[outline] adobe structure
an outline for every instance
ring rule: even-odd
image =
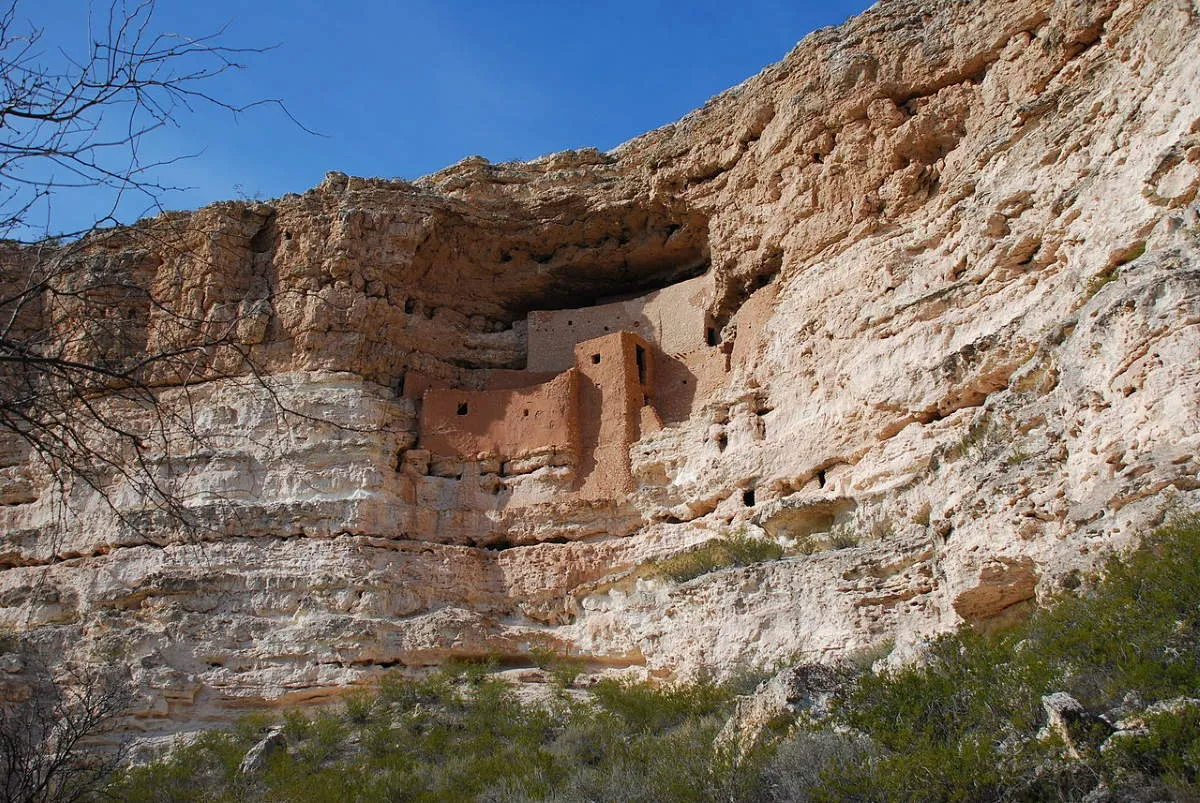
[[[719,329],[707,311],[712,279],[707,274],[637,297],[571,309],[532,311],[527,318],[527,360],[525,370],[488,370],[480,388],[454,387],[413,370],[406,375],[402,394],[419,405],[417,443],[400,459],[407,472],[460,480],[478,477],[494,496],[503,497],[512,490],[504,480],[544,468],[559,469],[557,494],[598,502],[621,499],[636,490],[630,467],[630,449],[642,436],[686,417],[697,394],[723,381],[730,365],[730,347],[722,344]]]

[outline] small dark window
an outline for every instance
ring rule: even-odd
[[[457,415],[464,416],[468,414],[468,402],[460,402],[457,407]]]
[[[645,385],[647,381],[646,362],[646,356],[645,349],[641,346],[635,346],[635,359],[637,368],[639,385]]]
[[[404,305],[404,312],[407,314],[412,314],[415,310],[415,300],[410,298],[405,300]]]
[[[722,433],[717,437],[716,441],[719,451],[723,452],[727,448],[728,440],[726,433]]]
[[[610,331],[610,327],[606,326],[604,326],[603,329],[603,331],[608,332]]]
[[[744,506],[749,507],[753,507],[755,504],[755,489],[748,489],[743,492],[742,498]]]
[[[713,347],[719,345],[721,341],[718,333],[715,327],[706,327],[706,342],[708,346]]]
[[[524,409],[523,412],[523,417],[528,417],[529,415],[529,411],[528,409]]]
[[[591,362],[594,364],[599,364],[601,361],[601,354],[595,354],[591,356]]]
[[[573,326],[573,320],[568,320],[567,323],[568,326]]]

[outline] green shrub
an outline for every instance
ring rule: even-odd
[[[247,786],[239,774],[239,767],[246,751],[253,745],[253,741],[237,739],[231,732],[209,731],[202,734],[192,743],[174,750],[164,760],[130,768],[118,774],[110,784],[105,797],[130,803],[191,803],[196,800],[235,801],[246,799]]]
[[[758,777],[749,762],[737,763],[713,742],[729,711],[734,695],[726,688],[708,683],[664,689],[605,680],[583,699],[560,695],[549,705],[524,702],[501,680],[458,666],[414,680],[393,675],[384,680],[367,721],[353,733],[340,715],[287,713],[283,728],[288,747],[271,755],[264,770],[246,778],[239,773],[240,760],[256,739],[237,740],[230,734],[214,733],[156,763],[131,771],[110,789],[115,798],[150,802],[185,800],[239,801],[260,800],[324,803],[328,801],[571,800],[615,799],[648,801],[757,799]]]
[[[1145,700],[1158,700],[1183,695],[1195,695],[1200,688],[1200,517],[1181,517],[1147,537],[1140,548],[1129,555],[1109,560],[1096,588],[1082,595],[1061,597],[1053,607],[1039,613],[1028,626],[1028,636],[1069,685],[1071,692],[1083,703],[1096,707],[1114,706],[1129,690],[1137,691]]]
[[[342,700],[343,706],[343,716],[347,722],[354,725],[361,726],[369,724],[372,720],[375,713],[375,696],[365,690],[357,689],[345,694]]]
[[[1200,706],[1190,705],[1179,711],[1165,711],[1146,718],[1146,735],[1132,735],[1112,740],[1106,759],[1107,769],[1117,785],[1124,776],[1132,775],[1140,780],[1147,777],[1160,779],[1174,799],[1200,799]]]
[[[1104,773],[1118,786],[1122,777],[1134,775],[1144,783],[1160,782],[1188,794],[1195,788],[1200,758],[1199,713],[1158,719],[1151,737],[1118,742],[1122,747],[1076,761],[1062,761],[1060,746],[1038,740],[1037,733],[1044,720],[1040,697],[1054,691],[1066,691],[1099,714],[1131,693],[1148,701],[1197,694],[1200,684],[1200,519],[1185,517],[1149,536],[1138,551],[1110,560],[1091,592],[1063,597],[1052,607],[1037,612],[1024,624],[1000,633],[986,634],[966,628],[933,640],[921,665],[862,675],[839,697],[833,723],[868,737],[875,751],[869,761],[854,760],[835,764],[812,789],[813,799],[951,800],[1010,799],[1073,799],[1086,793]]]
[[[633,732],[664,731],[678,726],[691,719],[701,719],[718,714],[731,702],[733,696],[726,687],[704,682],[684,686],[657,688],[646,684],[603,679],[591,688],[591,696],[597,706],[619,718]]]
[[[549,674],[552,682],[558,690],[563,690],[572,686],[578,676],[586,668],[586,662],[580,659],[558,654],[548,648],[535,648],[530,651],[530,656],[535,663]]]
[[[694,550],[651,563],[647,576],[666,578],[681,583],[723,568],[748,565],[780,559],[784,554],[783,548],[773,541],[740,534],[710,540]]]

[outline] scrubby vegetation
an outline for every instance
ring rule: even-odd
[[[1132,556],[1110,562],[1100,582],[1088,593],[1065,597],[1021,625],[1001,633],[983,634],[967,629],[934,641],[922,665],[861,675],[842,692],[830,721],[818,724],[852,734],[831,751],[829,745],[805,731],[776,758],[792,755],[812,777],[814,763],[822,766],[806,792],[814,800],[1076,800],[1102,785],[1118,800],[1128,799],[1135,789],[1156,799],[1193,799],[1200,794],[1200,708],[1179,699],[1200,695],[1200,522],[1192,516],[1157,532]],[[1072,745],[1039,732],[1047,720],[1041,697],[1059,691],[1071,694],[1092,715],[1082,721]],[[1127,730],[1104,745],[1119,718],[1143,711],[1150,703],[1175,699],[1176,704],[1146,717],[1145,731]]]
[[[752,797],[752,791],[738,786],[747,779],[714,741],[734,698],[726,688],[704,683],[671,690],[604,680],[585,697],[575,697],[562,690],[542,705],[521,701],[509,685],[488,675],[486,667],[452,666],[419,680],[388,677],[375,697],[354,699],[340,714],[290,715],[282,726],[287,747],[268,755],[260,771],[240,772],[243,756],[262,735],[252,724],[227,733],[209,733],[190,746],[175,751],[167,761],[130,770],[113,785],[110,793],[125,801],[320,801],[581,800],[710,800]]]
[[[936,639],[921,664],[880,672],[847,667],[832,703],[771,724],[758,749],[717,738],[736,701],[733,688],[704,683],[670,690],[605,680],[582,690],[568,687],[573,673],[558,676],[543,700],[527,701],[481,666],[446,667],[422,679],[387,678],[377,693],[352,695],[339,712],[286,716],[277,748],[243,769],[246,752],[266,735],[267,722],[248,721],[230,732],[209,733],[157,763],[128,770],[110,785],[108,796],[130,801],[389,801],[393,800],[896,801],[1188,800],[1200,797],[1200,703],[1189,702],[1200,690],[1200,522],[1193,516],[1156,532],[1132,555],[1110,562],[1101,580],[1003,633],[980,633],[968,629]],[[1047,729],[1043,695],[1068,692],[1085,709],[1068,734]]]
[[[773,541],[740,533],[735,533],[728,536],[708,541],[696,549],[667,558],[649,565],[646,575],[667,578],[677,582],[684,582],[719,569],[737,566],[745,566],[778,559],[784,556],[785,550]]]

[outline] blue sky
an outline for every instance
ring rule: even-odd
[[[337,3],[326,0],[158,0],[154,23],[158,29],[200,36],[228,25],[222,41],[232,46],[276,48],[245,57],[246,69],[212,80],[211,93],[236,102],[279,97],[302,123],[323,136],[308,135],[276,110],[264,108],[239,116],[208,109],[180,115],[179,126],[156,134],[146,145],[156,155],[200,154],[172,168],[167,180],[194,188],[164,200],[169,208],[191,208],[213,200],[243,196],[269,198],[310,188],[330,169],[358,175],[415,178],[477,153],[493,161],[531,158],[566,148],[592,146],[605,149],[678,118],[785,55],[809,30],[841,22],[867,7],[865,0],[816,4],[746,0],[739,4],[712,1],[618,0],[581,3],[363,0]],[[49,39],[72,48],[85,41],[85,0],[23,0],[17,14],[45,26]],[[87,201],[60,197],[55,207],[64,225],[87,212]]]

